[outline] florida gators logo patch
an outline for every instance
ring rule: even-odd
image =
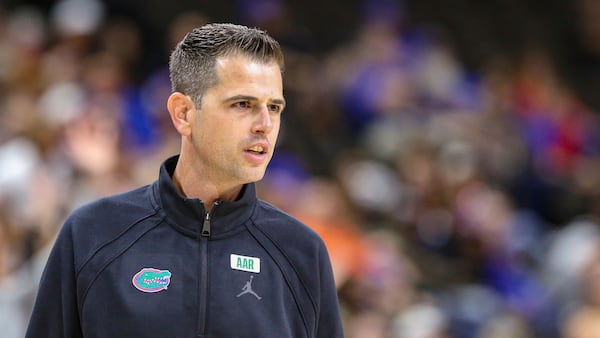
[[[166,270],[161,270],[153,268],[143,268],[137,273],[133,276],[132,281],[133,285],[139,290],[143,292],[153,293],[168,289],[167,288],[170,283],[171,275],[170,271]]]

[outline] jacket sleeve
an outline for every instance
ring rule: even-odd
[[[37,338],[41,337],[54,338],[75,338],[83,336],[80,323],[77,302],[76,273],[74,257],[72,228],[68,220],[60,231],[52,249],[42,275],[32,314],[27,329],[26,338]]]
[[[329,257],[326,249],[323,245],[319,259],[320,271],[320,284],[321,286],[319,304],[320,302],[320,309],[318,317],[317,330],[316,338],[344,338],[343,327],[340,312],[339,303],[331,265]]]

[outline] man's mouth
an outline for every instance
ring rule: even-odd
[[[266,153],[265,148],[264,150],[263,146],[258,145],[251,147],[246,150],[255,153],[262,154]]]

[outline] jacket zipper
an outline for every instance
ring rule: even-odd
[[[201,234],[203,238],[207,238],[210,237],[211,226],[210,221],[211,223],[211,214],[209,211],[205,216],[202,229],[202,233]]]
[[[208,301],[207,299],[208,291],[208,280],[209,276],[208,265],[208,244],[211,232],[211,225],[212,213],[219,202],[215,202],[211,211],[206,213],[204,219],[201,234],[200,244],[201,244],[200,270],[199,295],[199,307],[198,318],[199,322],[198,329],[198,337],[206,337],[206,325]]]

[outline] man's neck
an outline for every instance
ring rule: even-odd
[[[217,201],[234,201],[238,199],[243,186],[241,185],[230,187],[223,187],[208,180],[204,177],[199,176],[196,172],[178,163],[172,178],[175,186],[182,195],[189,198],[197,198],[203,201],[206,210],[208,213]]]

